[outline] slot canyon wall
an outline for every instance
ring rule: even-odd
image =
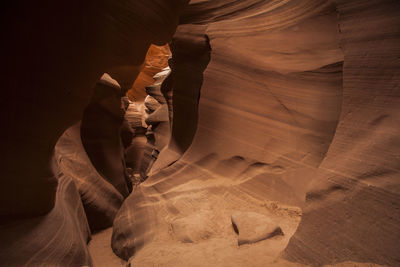
[[[400,266],[400,2],[396,0],[214,0],[168,1],[164,0],[104,1],[97,2],[49,4],[44,1],[42,9],[25,2],[3,7],[1,20],[7,27],[2,51],[7,51],[1,73],[4,90],[0,106],[4,128],[1,132],[2,170],[1,187],[0,266],[92,266],[94,262],[100,266],[114,266],[115,261],[99,261],[102,251],[89,251],[87,245],[99,230],[112,226],[112,237],[100,245],[121,258],[120,265],[144,266]],[[143,60],[151,43],[158,45],[170,44],[172,56],[166,69],[157,65],[167,57],[167,50],[155,67]],[[130,186],[131,173],[138,174],[142,183]],[[131,100],[124,108],[119,99],[126,91]],[[133,172],[127,173],[125,162]]]
[[[4,27],[4,41],[0,44],[4,55],[1,67],[2,96],[0,102],[0,121],[4,126],[0,132],[0,150],[4,153],[0,162],[1,175],[0,194],[0,263],[5,266],[92,266],[92,260],[87,247],[92,231],[111,225],[115,214],[130,189],[123,187],[124,177],[115,177],[122,174],[121,164],[120,141],[116,136],[117,129],[107,129],[107,126],[123,127],[118,120],[96,120],[105,125],[95,125],[97,130],[111,130],[104,134],[113,139],[114,145],[110,145],[110,140],[93,140],[97,137],[89,134],[90,139],[103,147],[92,146],[98,159],[89,158],[83,146],[88,139],[81,138],[79,122],[92,97],[98,82],[104,73],[108,73],[116,80],[121,93],[129,89],[138,74],[150,44],[162,45],[170,41],[178,23],[179,14],[186,0],[118,1],[53,2],[40,0],[34,3],[29,1],[7,2],[1,3],[1,22]],[[96,99],[103,103],[94,103],[103,107],[92,113],[88,117],[107,116],[114,111],[112,94]],[[102,155],[106,157],[105,170],[96,170],[93,165],[101,166]],[[117,156],[110,158],[109,151]],[[58,140],[60,147],[54,149]],[[109,174],[114,177],[103,177]]]
[[[172,42],[171,80],[167,84],[174,92],[171,140],[153,166],[148,179],[125,201],[114,222],[112,245],[115,253],[135,265],[252,266],[331,265],[360,266],[364,263],[399,267],[399,227],[400,213],[399,182],[399,92],[400,10],[398,1],[227,1],[191,1],[182,16]],[[267,239],[262,229],[258,233],[250,230],[266,223],[262,216],[269,217],[282,231],[284,235]],[[190,55],[181,55],[197,49],[195,62]],[[181,86],[187,90],[181,95],[175,95]],[[239,237],[231,228],[237,222]],[[197,121],[193,134],[192,121]],[[248,247],[242,243],[254,243]],[[198,104],[198,110],[192,110]]]

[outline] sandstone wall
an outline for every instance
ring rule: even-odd
[[[204,71],[197,112],[180,115],[174,109],[173,127],[178,135],[172,134],[170,144],[179,140],[178,136],[189,130],[174,119],[179,116],[187,116],[186,122],[198,120],[194,137],[183,154],[161,153],[151,175],[123,205],[114,223],[113,248],[118,255],[136,264],[173,263],[177,265],[211,265],[216,263],[237,266],[251,263],[255,266],[285,266],[304,264],[316,266],[349,262],[365,262],[398,266],[399,212],[399,106],[399,5],[397,1],[321,1],[317,0],[295,1],[222,1],[192,1],[183,14],[174,41],[202,46],[202,39],[193,34],[201,26],[211,49],[210,62]],[[255,244],[251,247],[240,249],[234,245],[235,235],[228,220],[235,211],[255,212],[269,217],[281,225],[284,237]],[[174,107],[194,100],[197,95],[188,80],[186,99],[174,98]],[[178,64],[187,70],[196,66],[188,60]]]

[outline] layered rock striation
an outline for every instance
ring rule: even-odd
[[[0,101],[1,116],[0,121],[4,126],[0,132],[0,148],[4,156],[0,164],[2,173],[0,188],[1,247],[0,262],[8,266],[40,265],[59,266],[81,266],[92,265],[86,245],[90,237],[87,219],[83,208],[79,190],[85,187],[91,191],[83,198],[89,208],[101,214],[104,221],[94,222],[101,225],[108,222],[104,217],[103,208],[113,211],[115,202],[122,202],[122,196],[101,201],[111,195],[127,195],[129,190],[119,186],[120,176],[105,188],[98,184],[98,173],[86,173],[93,170],[88,168],[74,177],[69,173],[60,174],[52,160],[56,143],[68,127],[79,121],[93,94],[93,89],[103,73],[110,73],[120,84],[123,90],[127,90],[138,74],[147,50],[151,43],[163,45],[171,39],[177,25],[179,14],[186,1],[146,0],[142,1],[66,3],[42,1],[38,3],[12,2],[2,4],[1,20],[6,38],[0,48],[5,51],[1,71],[1,82],[4,93]],[[85,159],[76,155],[71,150],[83,151],[75,139],[68,151],[71,161]],[[65,170],[72,168],[76,175],[87,162],[76,162],[69,166],[65,165]],[[77,183],[69,178],[81,178],[81,183]],[[100,206],[93,202],[93,198],[101,202]],[[98,191],[105,194],[96,197]],[[75,132],[74,139],[80,136]],[[115,190],[114,185],[121,191]]]
[[[194,1],[185,9],[172,45],[172,78],[163,83],[185,83],[184,87],[173,87],[173,106],[172,133],[168,148],[161,152],[150,173],[150,177],[125,201],[114,222],[113,249],[121,257],[139,265],[156,264],[182,266],[233,265],[272,266],[348,264],[354,262],[398,266],[399,202],[399,144],[397,136],[400,105],[397,100],[399,79],[397,54],[399,50],[399,4],[395,1],[323,1],[317,0],[295,1]],[[277,221],[284,235],[264,240],[243,248],[237,248],[237,237],[229,220],[234,211],[257,213]],[[201,59],[183,58],[182,54],[204,47],[206,41],[209,45],[209,63],[199,67]]]
[[[296,233],[285,251],[285,257],[293,261],[309,264],[320,265],[346,261],[369,262],[391,266],[399,266],[399,256],[398,241],[400,237],[400,193],[399,188],[400,168],[400,142],[398,134],[400,130],[400,104],[399,100],[400,64],[398,57],[400,50],[400,29],[400,4],[396,1],[336,1],[341,45],[344,54],[342,107],[339,124],[336,129],[334,138],[330,144],[328,152],[307,192],[303,218]]]
[[[277,0],[192,0],[178,17],[186,1],[143,0],[47,4],[12,3],[2,11],[1,21],[6,25],[2,49],[5,53],[1,74],[4,91],[0,104],[3,129],[0,133],[3,158],[0,165],[2,172],[0,199],[1,237],[0,262],[8,266],[39,265],[82,266],[93,265],[87,247],[92,230],[101,229],[113,223],[112,249],[121,258],[139,266],[354,266],[399,266],[400,210],[400,140],[400,97],[400,3],[396,0]],[[155,76],[155,84],[146,88],[147,96],[142,107],[127,105],[126,123],[114,108],[121,104],[112,90],[93,100],[84,113],[97,82],[103,73],[111,73],[124,93],[139,73],[151,42],[161,46],[172,38],[170,68]],[[123,202],[129,191],[124,156],[135,173],[148,178]],[[133,135],[128,125],[148,136],[129,142]],[[129,155],[139,143],[145,156]],[[75,124],[83,114],[83,124]],[[121,142],[121,127],[125,132]]]
[[[171,54],[169,47],[169,45],[159,46],[151,45],[148,50],[146,56],[143,66],[132,87],[128,90],[127,95],[129,99],[135,102],[143,102],[147,95],[146,92],[146,86],[153,84],[153,76],[162,71],[166,67],[168,66],[168,59],[170,58]]]

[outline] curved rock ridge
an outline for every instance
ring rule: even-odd
[[[180,24],[197,23],[201,24],[205,24],[228,19],[232,19],[245,16],[246,11],[251,14],[254,9],[259,9],[263,10],[264,5],[270,5],[272,1],[256,0],[235,1],[233,0],[203,1],[202,0],[196,1],[190,1],[190,5],[186,7],[183,13],[180,18]],[[284,2],[282,1],[274,1],[277,2]]]
[[[102,176],[98,172],[91,162],[85,150],[80,137],[81,125],[78,123],[67,130],[60,138],[55,147],[55,157],[59,170],[65,176],[74,181],[78,190],[90,228],[94,231],[100,230],[111,226],[117,212],[122,204],[124,198],[118,190]]]
[[[2,237],[1,264],[11,265],[85,266],[92,265],[86,247],[89,233],[80,198],[73,181],[68,180],[68,191],[62,179],[58,179],[50,164],[57,141],[68,128],[79,121],[93,94],[93,88],[103,74],[108,72],[126,91],[137,76],[151,42],[160,46],[170,41],[177,25],[180,11],[187,1],[183,0],[147,0],[121,1],[101,0],[103,1],[67,2],[41,1],[34,3],[23,1],[2,4],[0,20],[4,26],[3,34],[8,37],[0,45],[4,53],[1,70],[2,96],[0,100],[0,120],[3,127],[0,133],[0,149],[4,155],[1,161],[0,212]],[[101,221],[90,220],[91,225],[108,223],[121,199],[111,185],[98,185],[104,195],[98,197],[95,188],[88,193],[84,192],[89,185],[81,181],[86,208],[93,208],[94,216],[103,216]],[[82,170],[87,161],[78,162],[79,179],[87,178],[89,168]],[[84,159],[77,155],[69,154],[71,161]],[[88,179],[97,185],[98,181],[97,173]],[[120,160],[122,155],[118,155],[112,160]],[[65,161],[65,169],[72,167]],[[127,195],[127,190],[122,189],[122,194]],[[106,202],[102,197],[111,197]],[[99,203],[87,203],[92,200]],[[64,173],[66,177],[73,174]]]
[[[218,35],[223,36],[232,35],[241,36],[257,35],[269,30],[287,28],[296,24],[308,17],[318,16],[334,8],[334,1],[303,0],[282,0],[274,1],[252,0],[235,1],[233,0],[222,0],[210,1],[206,0],[199,3],[193,1],[185,8],[180,20],[182,24],[206,24],[223,25],[223,27],[218,27]],[[245,19],[249,23],[242,23]]]
[[[189,147],[192,141],[197,128],[198,109],[198,105],[200,97],[200,91],[203,81],[203,73],[209,63],[210,57],[210,47],[209,40],[205,32],[206,27],[199,25],[179,26],[170,45],[173,56],[169,62],[171,73],[164,80],[160,88],[169,106],[169,111],[171,120],[171,137],[167,146],[161,151],[157,160],[150,171],[150,174],[155,172],[177,161]]]
[[[135,130],[135,133],[141,133],[146,130],[145,129],[146,125],[145,125],[143,116],[144,114],[143,110],[143,106],[139,101],[138,103],[134,102],[129,102],[129,105],[127,109],[125,114],[125,118],[128,122],[131,127]]]
[[[162,151],[147,180],[138,187],[138,191],[128,198],[118,213],[114,223],[112,246],[117,255],[138,265],[155,264],[160,261],[181,266],[188,264],[212,265],[218,262],[227,262],[236,267],[250,262],[237,247],[237,238],[232,229],[230,218],[234,210],[264,214],[268,210],[273,212],[267,216],[278,216],[285,236],[272,240],[266,240],[247,250],[256,260],[251,263],[258,267],[270,264],[283,250],[297,227],[301,214],[298,207],[303,205],[308,184],[325,155],[336,129],[340,114],[342,98],[342,66],[343,54],[340,48],[335,7],[315,0],[312,4],[321,6],[319,14],[313,12],[285,28],[281,25],[244,35],[236,34],[237,22],[245,27],[255,18],[263,19],[271,12],[268,8],[234,22],[229,20],[202,25],[180,25],[172,41],[171,79],[163,82],[183,84],[181,88],[173,87],[173,111],[172,134],[168,149]],[[194,60],[186,55],[192,49],[192,57],[196,57],[209,42],[208,54],[203,54],[204,65],[199,67],[199,59]],[[178,154],[170,147],[177,139],[183,147]],[[159,251],[160,259],[145,258]],[[230,30],[233,35],[221,36],[220,32]],[[282,15],[291,10],[280,8]],[[188,121],[195,125],[188,129]],[[299,15],[303,10],[293,9]],[[210,62],[204,60],[210,56]],[[172,163],[169,168],[161,170]]]
[[[146,179],[148,174],[160,152],[168,143],[171,133],[171,119],[172,110],[169,109],[170,103],[165,97],[161,91],[162,84],[169,76],[171,72],[170,68],[166,67],[160,72],[153,76],[154,84],[146,87],[147,96],[144,103],[145,107],[146,107],[144,116],[145,122],[148,125],[146,133],[147,142],[141,166],[140,175],[142,180]]]
[[[123,104],[121,88],[117,81],[113,80],[108,74],[104,74],[94,89],[94,94],[89,104],[84,110],[82,119],[80,132],[83,146],[91,162],[99,174],[119,191],[122,196],[126,197],[132,190],[132,184],[127,174],[124,158],[124,148],[122,140],[124,120],[126,111],[125,110],[126,104]],[[123,140],[128,144],[131,140]]]
[[[188,0],[151,0],[117,1],[103,0],[78,2],[12,2],[2,5],[0,20],[3,26],[1,84],[4,90],[0,103],[1,114],[0,149],[4,156],[0,162],[2,174],[0,189],[0,263],[9,266],[92,266],[86,243],[90,238],[90,227],[98,229],[113,221],[112,250],[131,265],[148,266],[399,266],[400,214],[400,101],[400,2],[396,0],[192,0],[179,19],[179,14]],[[79,123],[64,131],[79,120],[92,95],[92,89],[103,73],[108,72],[125,91],[138,75],[150,43],[161,45],[170,41],[179,21],[180,25],[172,41],[171,73],[159,85],[147,87],[157,92],[147,102],[151,126],[163,124],[171,133],[168,139],[159,139],[164,146],[147,179],[139,185],[116,212],[127,192],[119,182],[127,180],[125,174],[113,176],[109,183],[93,168],[80,140]],[[232,214],[255,214],[248,225],[259,226],[263,235],[250,238],[254,244],[240,243],[232,225]],[[272,233],[260,221],[273,222],[284,234],[265,239],[265,232]],[[121,167],[122,154],[118,131],[117,153],[111,157]],[[109,79],[107,86],[115,84]]]
[[[315,265],[331,264],[344,261],[370,262],[390,266],[400,266],[399,245],[400,233],[400,134],[400,62],[398,58],[400,51],[400,3],[396,1],[336,1],[339,16],[340,38],[344,53],[342,114],[335,135],[325,159],[321,164],[315,179],[307,193],[303,218],[298,230],[285,251],[285,257],[293,261]]]
[[[91,266],[92,262],[87,246],[91,234],[82,204],[81,198],[73,180],[61,173],[58,174],[58,183],[55,206],[51,212],[44,216],[19,221],[16,223],[0,226],[0,233],[1,239],[0,246],[0,261],[2,266]]]
[[[0,217],[8,220],[43,215],[50,211],[54,205],[57,182],[48,167],[55,144],[65,130],[81,119],[82,113],[92,95],[92,89],[103,73],[109,73],[116,78],[115,73],[129,71],[129,80],[134,80],[138,74],[147,50],[151,43],[162,45],[170,41],[177,25],[180,11],[187,1],[183,0],[146,0],[117,2],[106,0],[98,2],[72,3],[42,1],[39,5],[23,2],[9,2],[2,10],[1,20],[5,27],[4,34],[9,37],[1,45],[2,50],[7,52],[3,59],[1,80],[5,92],[1,100],[1,123],[7,125],[1,133],[1,150],[8,156],[2,162],[3,178],[1,182],[1,198]],[[122,73],[121,78],[115,79],[121,84],[127,84],[123,80],[128,77]],[[9,99],[19,99],[24,105],[14,105]],[[20,165],[21,151],[24,151],[25,164]],[[30,117],[27,124],[25,118],[28,113]]]
[[[201,45],[203,39],[195,34],[200,27],[210,44],[210,60],[203,73],[198,110],[192,113],[175,109],[185,103],[196,103],[196,94],[186,85],[185,98],[178,99],[173,88],[173,124],[180,115],[188,121],[196,121],[194,137],[185,139],[189,145],[179,153],[170,149],[162,152],[154,165],[150,176],[122,206],[114,222],[112,246],[116,254],[135,265],[196,266],[224,265],[235,266],[325,266],[378,266],[383,265],[398,266],[399,213],[399,113],[399,37],[399,2],[391,0],[368,1],[364,0],[338,1],[307,0],[267,1],[193,0],[183,13],[174,41],[182,40],[176,48],[172,47],[172,61],[191,48],[191,44]],[[237,240],[229,221],[233,210],[259,213],[268,216],[280,215],[279,224],[285,234],[283,239],[267,240],[242,248],[233,245]],[[182,82],[188,69],[196,70],[196,63],[182,57],[180,64],[185,67],[175,72]],[[176,122],[172,130],[171,144],[176,136],[188,134],[188,129]]]
[[[145,179],[153,163],[157,158],[159,153],[168,143],[170,135],[170,113],[167,101],[161,91],[161,87],[162,83],[170,73],[170,68],[167,66],[153,76],[153,84],[145,87],[147,96],[143,102],[130,102],[125,118],[134,129],[136,134],[131,145],[126,149],[126,159],[127,163],[136,176],[140,176],[141,181]]]

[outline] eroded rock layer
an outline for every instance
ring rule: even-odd
[[[182,90],[174,86],[172,134],[168,150],[161,153],[152,170],[153,175],[124,203],[115,220],[113,246],[115,252],[126,259],[137,254],[131,259],[134,264],[152,263],[145,257],[159,248],[168,255],[170,250],[179,251],[159,260],[181,262],[180,257],[205,265],[217,262],[229,262],[233,265],[245,264],[248,260],[241,254],[247,252],[257,256],[260,251],[266,252],[253,264],[258,265],[271,263],[285,247],[288,241],[295,231],[300,217],[299,207],[303,206],[308,183],[312,180],[330,145],[339,119],[342,101],[342,81],[343,53],[340,47],[335,5],[325,1],[312,1],[260,2],[255,9],[253,1],[242,1],[239,9],[233,5],[235,16],[205,21],[187,12],[183,17],[186,24],[179,26],[172,45],[172,78],[174,82],[182,84]],[[256,243],[254,249],[239,251],[237,247],[237,238],[230,221],[232,213],[236,211],[255,212],[278,219],[285,236]],[[181,56],[190,51],[197,51],[193,56],[201,55],[205,43],[209,44],[209,63],[203,67],[199,65],[200,58],[192,62],[190,57]],[[202,1],[197,7],[200,12],[212,2]],[[218,251],[217,255],[204,251],[204,247],[212,247]],[[196,122],[198,114],[198,121],[194,126],[195,134],[191,136],[191,122]],[[159,169],[178,160],[170,167],[157,173]],[[199,96],[198,109],[191,111],[188,107],[195,108]],[[181,243],[192,243],[191,247],[186,247]],[[196,2],[187,9],[196,8]],[[189,86],[191,82],[201,88]]]
[[[66,147],[68,158],[64,170],[72,170],[77,176],[79,190],[71,179],[71,173],[59,174],[52,162],[56,143],[66,130],[82,118],[82,114],[92,95],[94,87],[104,73],[110,73],[126,91],[138,74],[150,44],[163,45],[170,41],[178,23],[179,14],[186,0],[167,0],[112,1],[106,0],[95,2],[60,2],[42,1],[31,3],[26,1],[2,3],[0,20],[4,27],[3,34],[8,37],[1,44],[1,50],[5,51],[1,66],[2,97],[0,101],[0,120],[3,127],[0,133],[0,149],[4,156],[0,162],[1,175],[0,184],[1,264],[7,266],[91,266],[91,261],[86,247],[90,234],[79,193],[83,195],[84,204],[102,218],[96,222],[102,227],[112,221],[115,202],[122,201],[119,197],[103,200],[114,193],[121,194],[116,190],[111,193],[106,190],[116,187],[126,196],[129,190],[119,186],[124,177],[118,176],[104,191],[102,186],[97,187],[98,173],[92,176],[90,167],[82,171],[86,163],[79,160],[88,159],[75,154],[74,147]],[[121,173],[121,155],[114,155],[109,161],[118,164],[117,172]],[[120,141],[111,150],[119,152]],[[112,208],[110,213],[103,213],[104,209]],[[98,191],[105,194],[96,197]],[[79,133],[73,136],[79,139]]]
[[[0,263],[4,266],[90,266],[92,261],[87,247],[87,243],[90,239],[90,231],[81,200],[74,182],[71,178],[67,177],[60,173],[58,179],[58,186],[55,205],[54,209],[47,215],[20,221],[16,223],[1,226],[0,231],[1,240],[0,245]]]
[[[152,126],[171,126],[171,134],[153,147],[164,147],[150,172],[151,176],[130,195],[116,213],[127,191],[117,185],[124,175],[117,175],[108,182],[94,169],[79,142],[79,124],[64,133],[55,152],[55,161],[50,164],[57,139],[68,127],[79,119],[92,93],[90,89],[104,72],[110,72],[124,88],[138,73],[150,43],[161,45],[170,40],[178,20],[178,14],[184,0],[137,0],[49,4],[37,9],[34,3],[13,4],[0,19],[8,23],[2,48],[5,54],[1,76],[5,92],[1,101],[1,151],[6,155],[1,162],[0,210],[1,226],[0,263],[7,266],[39,265],[60,266],[84,266],[92,264],[86,245],[90,237],[89,225],[94,229],[109,225],[115,216],[112,244],[115,253],[135,266],[375,266],[399,266],[400,212],[400,139],[400,86],[400,3],[396,0],[276,0],[192,0],[183,13],[171,46],[173,57],[170,61],[171,72],[160,85],[145,88],[153,92],[146,102],[148,112],[147,122]],[[118,150],[111,160],[121,162],[120,140],[118,135]],[[141,119],[137,128],[144,126]]]
[[[153,77],[154,83],[146,87],[147,96],[144,102],[145,108],[144,120],[146,125],[147,125],[146,136],[147,141],[143,159],[141,163],[140,174],[143,181],[146,178],[148,173],[158,156],[160,152],[169,142],[171,134],[171,118],[172,111],[169,104],[171,102],[166,99],[161,91],[162,83],[165,87],[164,81],[170,77],[171,71],[169,67],[167,67]],[[172,90],[168,91],[172,93]]]
[[[92,89],[103,73],[119,74],[127,68],[132,81],[136,78],[150,43],[163,45],[170,40],[176,28],[180,11],[187,0],[148,0],[116,2],[107,0],[98,2],[72,3],[40,1],[40,3],[12,2],[5,3],[2,9],[1,23],[5,25],[4,35],[8,36],[1,45],[1,49],[8,52],[4,55],[1,73],[2,88],[5,90],[0,103],[1,124],[6,126],[1,133],[1,150],[7,157],[0,163],[3,174],[0,187],[1,193],[0,217],[9,220],[42,215],[50,211],[54,205],[57,182],[48,167],[55,144],[64,131],[79,120],[92,95]],[[21,151],[24,151],[24,164],[21,164]],[[11,100],[22,101],[23,105],[16,104]],[[121,80],[119,84],[127,84]]]
[[[127,95],[132,101],[141,102],[145,100],[146,94],[145,87],[153,83],[153,76],[159,72],[164,68],[168,66],[168,60],[171,55],[171,53],[168,45],[163,46],[159,46],[151,45],[147,52],[146,57],[141,70],[131,89],[127,91]]]
[[[336,1],[339,18],[340,42],[344,52],[343,83],[343,97],[341,117],[334,138],[313,182],[307,193],[303,218],[298,230],[285,252],[285,257],[294,261],[316,265],[328,264],[345,261],[370,262],[392,266],[400,266],[399,246],[400,234],[400,101],[400,62],[398,58],[400,51],[400,3],[396,1]]]
[[[178,28],[171,43],[171,49],[173,56],[169,63],[171,68],[171,72],[165,79],[160,89],[168,103],[168,108],[171,115],[173,113],[171,125],[171,137],[167,146],[163,150],[152,168],[153,173],[177,161],[189,147],[192,142],[197,128],[198,116],[198,108],[200,96],[200,91],[203,81],[203,73],[207,66],[210,60],[210,47],[209,40],[205,32],[206,27],[197,25],[187,25]],[[170,99],[169,93],[172,92],[172,99]]]
[[[60,138],[55,148],[55,157],[59,170],[66,176],[73,180],[76,186],[80,196],[90,228],[95,231],[111,226],[116,214],[124,199],[121,193],[109,182],[100,174],[92,164],[85,150],[80,137],[81,127],[80,122],[67,130]]]
[[[85,109],[83,115],[80,134],[84,148],[91,162],[100,175],[117,189],[122,196],[126,197],[132,190],[132,184],[127,175],[124,157],[124,147],[121,139],[125,114],[125,110],[121,98],[122,97],[121,88],[117,82],[110,77],[107,81],[104,74],[100,81],[95,87],[94,94],[89,104]],[[130,143],[128,139],[125,143]]]
[[[211,48],[210,61],[204,72],[197,112],[181,114],[174,108],[195,102],[197,95],[188,86],[182,98],[173,96],[174,110],[171,145],[189,130],[174,121],[179,115],[193,121],[198,120],[195,134],[187,148],[182,156],[170,151],[160,155],[152,170],[152,174],[123,205],[114,222],[113,249],[121,257],[136,265],[197,266],[224,265],[235,266],[275,266],[305,265],[319,266],[332,264],[359,265],[363,262],[398,266],[399,213],[399,101],[399,5],[398,1],[327,1],[317,0],[293,1],[222,0],[218,1],[192,0],[182,16],[175,38],[183,40],[173,52],[172,59],[194,46],[201,47],[203,40],[194,34],[201,27]],[[284,235],[265,240],[257,236],[253,240],[261,240],[250,246],[239,246],[229,218],[238,212],[255,213],[277,223]],[[177,67],[178,76],[192,67],[195,72],[196,64],[188,59],[179,62],[185,69]],[[255,219],[248,224],[262,231]]]

